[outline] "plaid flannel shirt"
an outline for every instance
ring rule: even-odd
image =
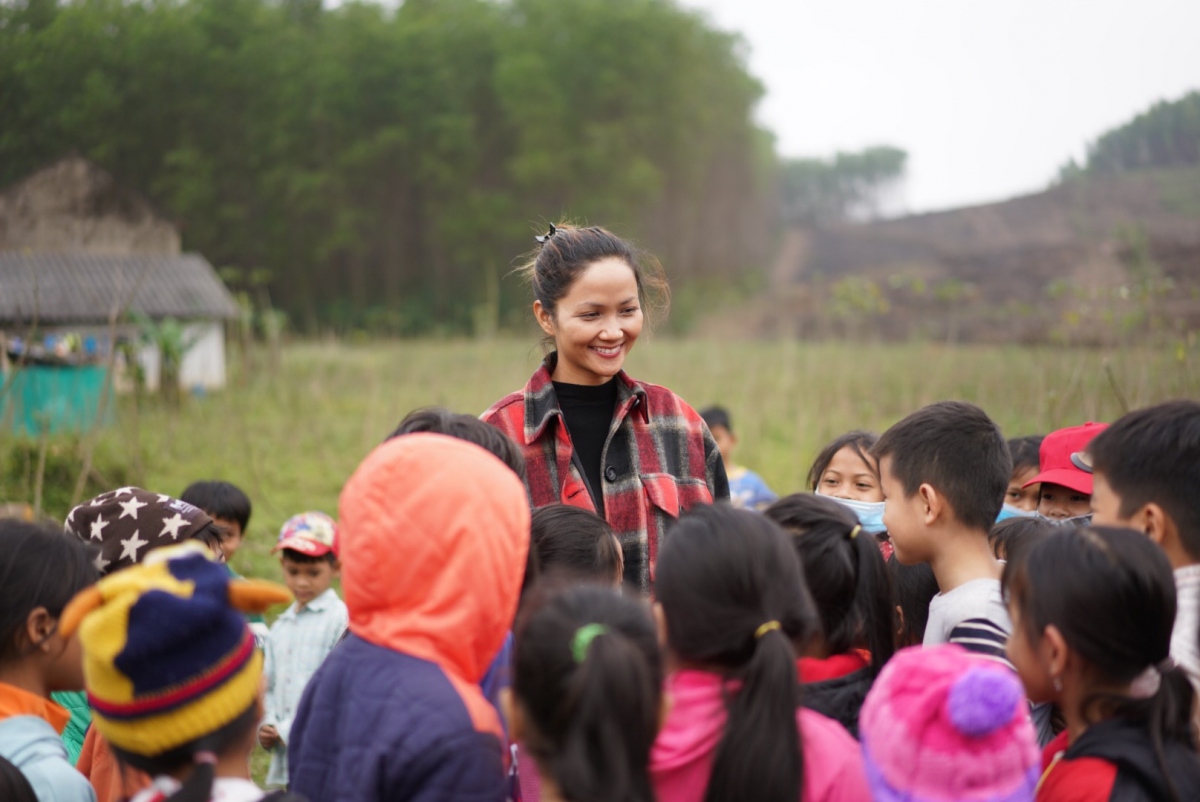
[[[602,454],[602,492],[606,518],[623,545],[626,581],[649,591],[658,552],[667,524],[692,506],[730,498],[723,459],[706,424],[688,404],[666,388],[632,379],[623,371],[618,374],[617,397],[609,433]],[[561,502],[595,512],[595,506],[574,456],[574,449],[550,378],[558,357],[552,352],[524,388],[501,399],[482,415],[482,419],[500,429],[523,449],[527,470],[527,488],[534,508]]]

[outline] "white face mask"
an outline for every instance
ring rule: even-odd
[[[997,523],[1013,518],[1024,517],[1037,517],[1036,511],[1027,511],[1006,503],[1005,502],[999,515],[996,520]]]
[[[886,502],[867,502],[830,496],[825,496],[845,506],[854,511],[864,532],[874,535],[885,532],[886,528],[883,522],[883,516]]]
[[[1053,518],[1037,513],[1036,517],[1054,526],[1070,526],[1083,527],[1090,526],[1092,522],[1093,513],[1067,518]]]

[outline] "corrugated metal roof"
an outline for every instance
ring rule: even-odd
[[[0,322],[30,323],[35,317],[45,323],[106,321],[115,305],[124,310],[139,312],[151,318],[209,319],[236,317],[238,306],[209,263],[200,255],[101,255],[97,254],[0,251]]]

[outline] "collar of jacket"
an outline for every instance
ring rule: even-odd
[[[562,416],[562,411],[553,388],[552,374],[557,362],[557,352],[550,352],[523,390],[525,411],[524,439],[527,446],[537,442],[553,418]],[[617,400],[614,412],[614,419],[619,421],[632,411],[640,416],[645,423],[649,423],[648,397],[645,388],[622,370],[617,375]]]

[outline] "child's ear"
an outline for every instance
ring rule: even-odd
[[[1173,534],[1177,538],[1177,531],[1172,520],[1158,504],[1151,502],[1142,507],[1132,518],[1132,525],[1140,529],[1154,542],[1162,548]]]
[[[1048,625],[1043,632],[1039,648],[1045,666],[1051,677],[1057,680],[1062,677],[1066,670],[1069,656],[1069,651],[1066,641],[1058,627],[1054,625]]]
[[[919,486],[918,494],[924,507],[924,521],[927,526],[935,523],[942,514],[945,506],[944,499],[932,485],[926,483]]]
[[[33,609],[27,616],[25,630],[25,636],[30,647],[34,650],[46,651],[49,647],[49,640],[56,630],[58,622],[56,618],[50,615],[49,611],[44,607],[39,606]]]
[[[668,642],[667,631],[667,624],[664,611],[661,603],[655,602],[652,609],[656,624],[660,648],[665,650]]]
[[[525,732],[525,722],[521,711],[515,701],[510,687],[502,687],[499,692],[499,699],[500,709],[504,719],[508,723],[509,739],[513,742],[519,742],[523,739]]]

